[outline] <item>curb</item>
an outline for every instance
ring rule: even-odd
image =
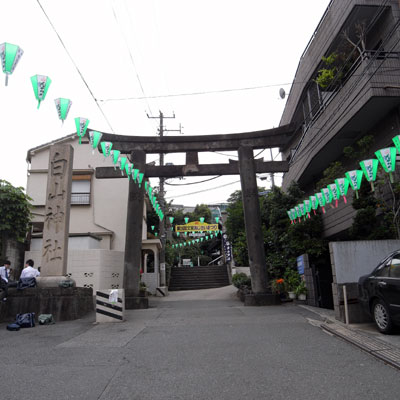
[[[320,325],[322,329],[356,346],[367,353],[399,370],[400,370],[400,349],[385,342],[370,337],[359,332],[357,332],[335,323],[324,323]]]

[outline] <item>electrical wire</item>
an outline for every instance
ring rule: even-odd
[[[47,14],[39,0],[37,0],[37,2],[42,11],[59,40],[64,49],[71,61],[78,73],[86,87],[96,104],[108,125],[112,132],[113,133],[115,133],[109,121],[97,100],[94,95],[83,75],[71,55],[62,39],[60,35],[53,24],[51,20]]]
[[[184,186],[198,184],[206,182],[213,180],[214,180],[221,177],[223,175],[219,175],[202,181],[188,183],[182,184],[174,184],[165,182],[166,185],[173,186]]]
[[[201,191],[193,192],[181,195],[176,196],[172,196],[164,197],[167,199],[184,197],[195,194],[202,193],[222,188],[223,187],[229,186],[237,183],[241,181],[239,180],[224,185],[220,185],[220,186],[202,190]]]
[[[252,90],[268,88],[282,86],[286,86],[296,84],[300,84],[309,82],[308,80],[307,82],[285,83],[265,85],[256,86],[252,87],[234,88],[217,90],[204,91],[194,92],[181,93],[158,95],[154,95],[145,97],[143,96],[133,97],[117,98],[101,99],[97,100],[103,102],[115,101],[138,100],[174,97],[179,97],[192,96],[213,94],[231,92]]]
[[[146,99],[146,103],[149,110],[151,116],[153,116],[153,114],[150,106],[147,100],[148,98],[145,93],[144,90],[134,59],[125,35],[123,31],[120,23],[116,14],[116,12],[114,6],[114,2],[111,2],[112,12],[113,10],[113,15],[117,25],[119,28],[129,55],[130,59],[138,81],[141,90],[143,95],[143,98]],[[131,16],[130,15],[127,9],[128,16]]]

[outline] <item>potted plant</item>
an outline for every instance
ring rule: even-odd
[[[306,300],[307,289],[304,281],[301,281],[299,285],[297,287],[295,291],[296,295],[297,295],[298,299],[303,301]]]
[[[139,296],[142,297],[147,297],[148,291],[147,293],[147,288],[146,283],[142,282],[140,282],[139,292]]]
[[[284,278],[285,276],[286,286],[287,291],[290,299],[294,299],[296,298],[296,294],[295,292],[296,288],[299,284],[300,278],[298,272],[288,267],[285,271]]]

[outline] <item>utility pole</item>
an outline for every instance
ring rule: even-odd
[[[164,184],[165,178],[160,176],[159,181],[160,190],[159,195],[159,203],[163,212],[165,216],[159,225],[160,231],[161,246],[160,257],[160,286],[165,288],[166,284],[166,278],[165,257],[166,235],[165,223],[166,219],[165,201],[164,194],[165,196],[164,188]],[[164,128],[164,118],[174,119],[175,115],[167,117],[159,110],[159,117],[152,117],[147,114],[148,118],[152,119],[159,118],[159,136],[162,137],[164,136],[164,132],[169,131],[173,131]],[[160,166],[164,166],[164,154],[160,152]]]

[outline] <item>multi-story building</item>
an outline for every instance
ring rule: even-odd
[[[41,259],[42,236],[43,229],[50,145],[64,143],[72,146],[74,150],[70,220],[68,264],[67,270],[69,274],[76,282],[78,286],[91,287],[95,290],[107,288],[121,288],[123,276],[127,208],[128,190],[128,179],[121,176],[121,179],[96,179],[94,173],[96,167],[113,165],[102,154],[97,151],[92,152],[87,139],[83,138],[82,144],[79,144],[77,134],[72,134],[29,150],[27,154],[28,170],[27,193],[32,199],[33,209],[33,227],[30,243],[30,251],[26,252],[25,257],[34,259],[36,265],[40,267]],[[159,285],[159,252],[161,247],[160,240],[147,232],[146,209],[148,204],[145,200],[143,215],[142,246],[142,279],[147,285],[150,291],[154,293]]]
[[[287,188],[293,180],[298,182],[307,195],[313,194],[324,170],[333,162],[339,160],[349,169],[360,169],[359,160],[348,160],[343,155],[343,147],[353,145],[365,135],[373,135],[375,140],[371,152],[372,159],[376,150],[393,145],[392,138],[400,133],[400,19],[399,0],[332,0],[317,27],[300,60],[290,93],[281,120],[281,125],[295,123],[296,131],[288,145],[283,151],[284,158],[290,162],[290,169],[283,177],[283,189]],[[324,235],[329,238],[338,237],[351,226],[355,211],[350,202],[323,214],[324,226]],[[322,85],[317,82],[323,68],[331,73],[331,80],[325,80]],[[332,55],[335,60],[330,66],[321,59]]]

